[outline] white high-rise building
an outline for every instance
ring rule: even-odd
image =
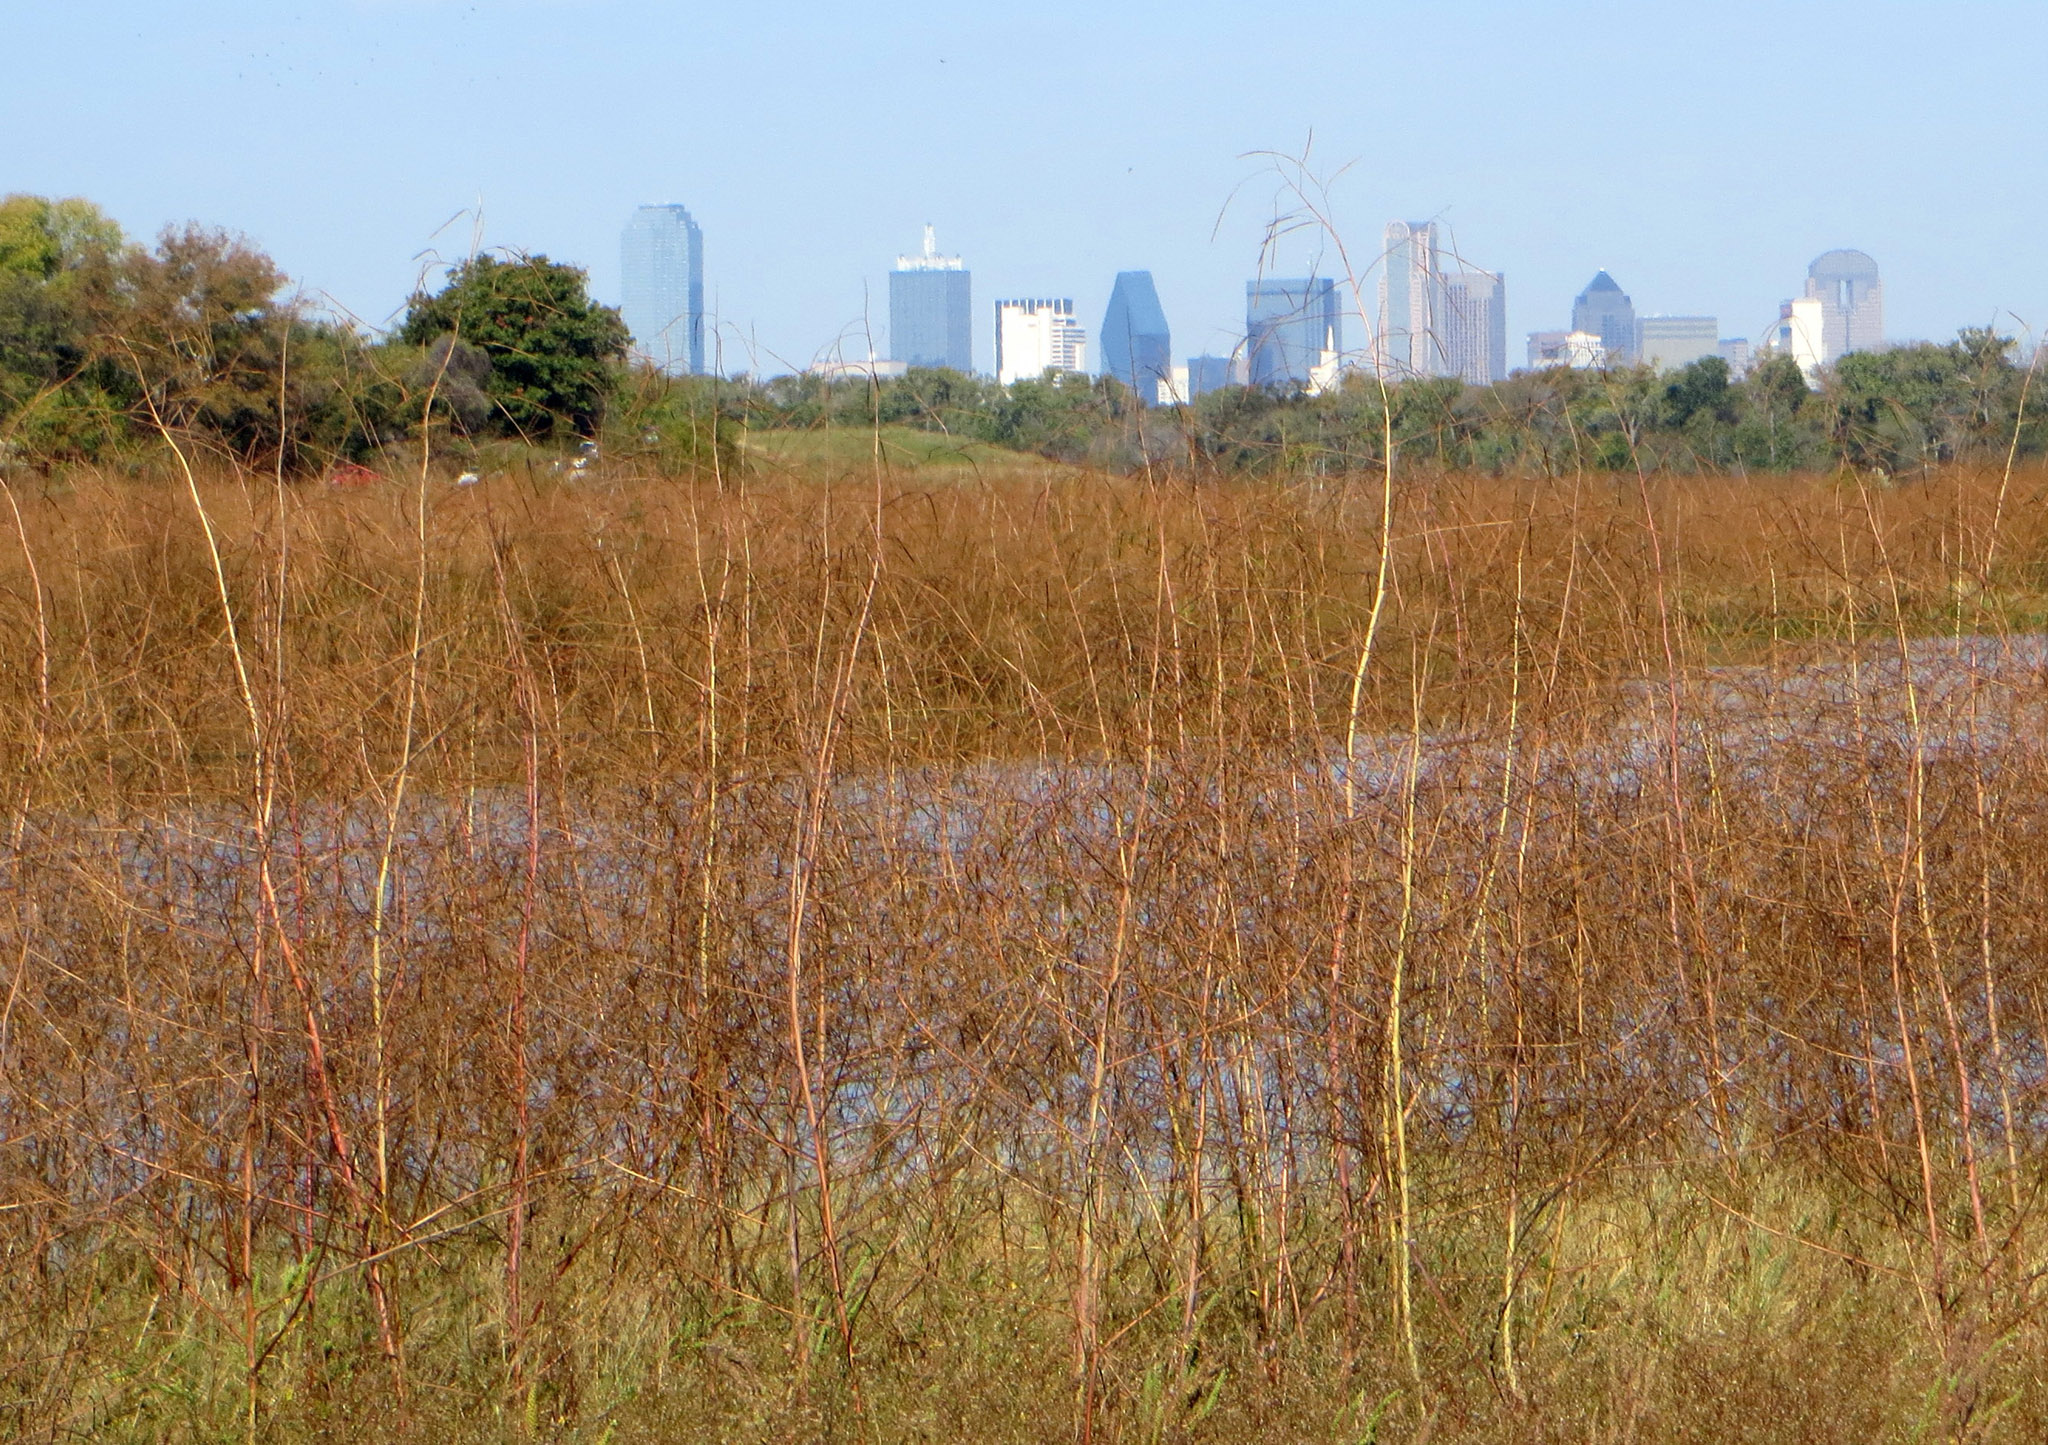
[[[1827,330],[1826,306],[1819,297],[1804,297],[1785,303],[1781,309],[1779,336],[1780,350],[1796,361],[1810,386],[1818,386],[1820,371],[1831,362],[1826,350]]]
[[[1087,368],[1087,334],[1075,319],[1073,302],[1070,298],[1005,300],[996,302],[996,369],[998,382],[1006,386],[1019,380],[1040,378],[1047,370],[1059,372],[1085,372]]]
[[[1506,378],[1507,370],[1504,279],[1497,274],[1475,269],[1447,270],[1436,223],[1395,221],[1386,226],[1377,325],[1370,361],[1378,374],[1389,380],[1456,376],[1473,385],[1487,385]]]
[[[1392,380],[1444,375],[1452,371],[1440,323],[1443,294],[1438,232],[1435,223],[1394,221],[1386,225],[1379,290],[1378,323],[1372,343],[1372,364],[1380,376]]]

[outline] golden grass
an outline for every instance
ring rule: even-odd
[[[0,1428],[27,1438],[1314,1440],[2026,1440],[2047,1427],[2038,1259],[2048,997],[2042,990],[2044,477],[1956,472],[1900,490],[1839,479],[1420,479],[1399,483],[1373,655],[1361,658],[1383,544],[1376,482],[1186,485],[1033,466],[869,470],[835,457],[716,482],[625,476],[327,492],[217,475],[184,490],[79,474],[27,491],[0,573],[0,750],[14,760],[0,864]]]

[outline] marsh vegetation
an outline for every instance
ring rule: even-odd
[[[348,493],[230,469],[12,479],[0,583],[0,750],[9,759],[0,876],[0,1430],[18,1439],[1699,1440],[2039,1439],[2048,1110],[2043,614],[2048,605],[2047,476],[1952,468],[1903,487],[1858,478],[1350,476],[1193,483],[933,453],[921,469],[870,446],[868,459],[760,455],[736,475],[613,464],[584,480],[503,471],[459,490],[437,471]]]

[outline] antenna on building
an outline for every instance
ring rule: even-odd
[[[924,226],[924,238],[923,253],[926,259],[930,260],[936,256],[935,228],[932,223],[927,222]]]

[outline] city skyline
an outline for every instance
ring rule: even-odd
[[[1802,296],[1786,300],[1756,349],[1747,337],[1722,337],[1717,317],[1639,311],[1609,271],[1601,269],[1572,302],[1570,329],[1529,331],[1523,363],[1509,362],[1504,276],[1478,268],[1447,270],[1434,223],[1393,221],[1384,230],[1375,315],[1370,320],[1345,305],[1347,290],[1331,278],[1254,278],[1246,283],[1245,327],[1227,356],[1195,355],[1175,363],[1170,329],[1149,270],[1117,272],[1094,357],[1071,296],[997,300],[991,323],[992,365],[984,371],[972,356],[971,274],[964,257],[938,252],[933,224],[925,224],[922,253],[899,255],[891,277],[890,357],[880,355],[871,335],[849,355],[846,336],[803,369],[832,378],[901,376],[908,367],[940,367],[994,377],[1003,386],[1055,372],[1115,377],[1148,405],[1184,402],[1227,383],[1327,390],[1357,372],[1393,381],[1452,376],[1477,387],[1499,383],[1517,370],[1646,366],[1665,373],[1717,355],[1740,380],[1756,352],[1794,357],[1810,382],[1847,353],[1886,349],[1882,279],[1875,260],[1862,251],[1836,248],[1810,262]],[[637,255],[686,255],[698,265],[693,295],[701,296],[702,237],[685,207],[641,206],[623,236],[629,278]],[[1345,349],[1342,328],[1347,308],[1367,332],[1360,350]],[[632,326],[639,355],[662,365],[639,338],[662,331],[657,319]],[[647,238],[672,233],[679,239],[665,248]],[[653,302],[641,301],[634,315],[654,316]]]
[[[1294,208],[1269,155],[1309,153],[1312,171],[1338,178],[1327,209],[1360,262],[1375,256],[1386,217],[1432,219],[1450,243],[1508,277],[1508,334],[1564,323],[1564,304],[1597,268],[1612,268],[1647,312],[1718,316],[1729,333],[1762,338],[1813,256],[1851,245],[1883,259],[1889,335],[1945,341],[1958,327],[2048,318],[2048,283],[2031,262],[2048,204],[2031,177],[2047,126],[1984,61],[1985,34],[2014,56],[2048,45],[2048,7],[1887,5],[1880,25],[1860,5],[1735,3],[1675,15],[1654,7],[1483,4],[1455,58],[1428,45],[1437,22],[1406,7],[1307,2],[1299,25],[1423,59],[1364,89],[1303,83],[1260,17],[1215,3],[1090,7],[1054,0],[1025,12],[858,13],[800,1],[775,18],[681,11],[635,0],[501,0],[509,8],[362,0],[299,11],[216,0],[171,9],[113,0],[105,6],[11,7],[15,79],[0,97],[0,123],[36,142],[9,155],[0,190],[92,197],[139,239],[190,218],[245,234],[310,292],[373,325],[386,324],[437,260],[500,245],[588,265],[599,298],[620,299],[619,224],[640,202],[679,197],[708,234],[706,365],[725,372],[799,370],[838,336],[886,338],[885,262],[925,218],[974,263],[977,295],[1029,295],[1054,286],[1093,324],[1119,270],[1151,269],[1180,354],[1220,354],[1241,325],[1244,277],[1337,272],[1333,249],[1298,231],[1260,258],[1274,214]],[[1854,109],[1854,146],[1886,164],[1810,167],[1793,180],[1784,159],[1801,122],[1742,99],[1744,79],[1789,53],[1827,53],[1888,104]],[[1103,129],[1091,104],[1057,107],[1004,82],[1011,60],[1056,35],[1073,60],[1061,83],[1073,95],[1117,95],[1125,123]],[[1543,77],[1601,73],[1602,106],[1529,106]],[[607,105],[514,105],[542,77],[575,91],[582,76],[605,76]],[[203,143],[234,113],[266,117],[231,147]],[[1679,94],[1722,97],[1704,125]],[[1957,207],[1969,211],[1969,259],[1956,244]],[[56,62],[92,54],[87,74]],[[180,142],[138,147],[138,133]]]

